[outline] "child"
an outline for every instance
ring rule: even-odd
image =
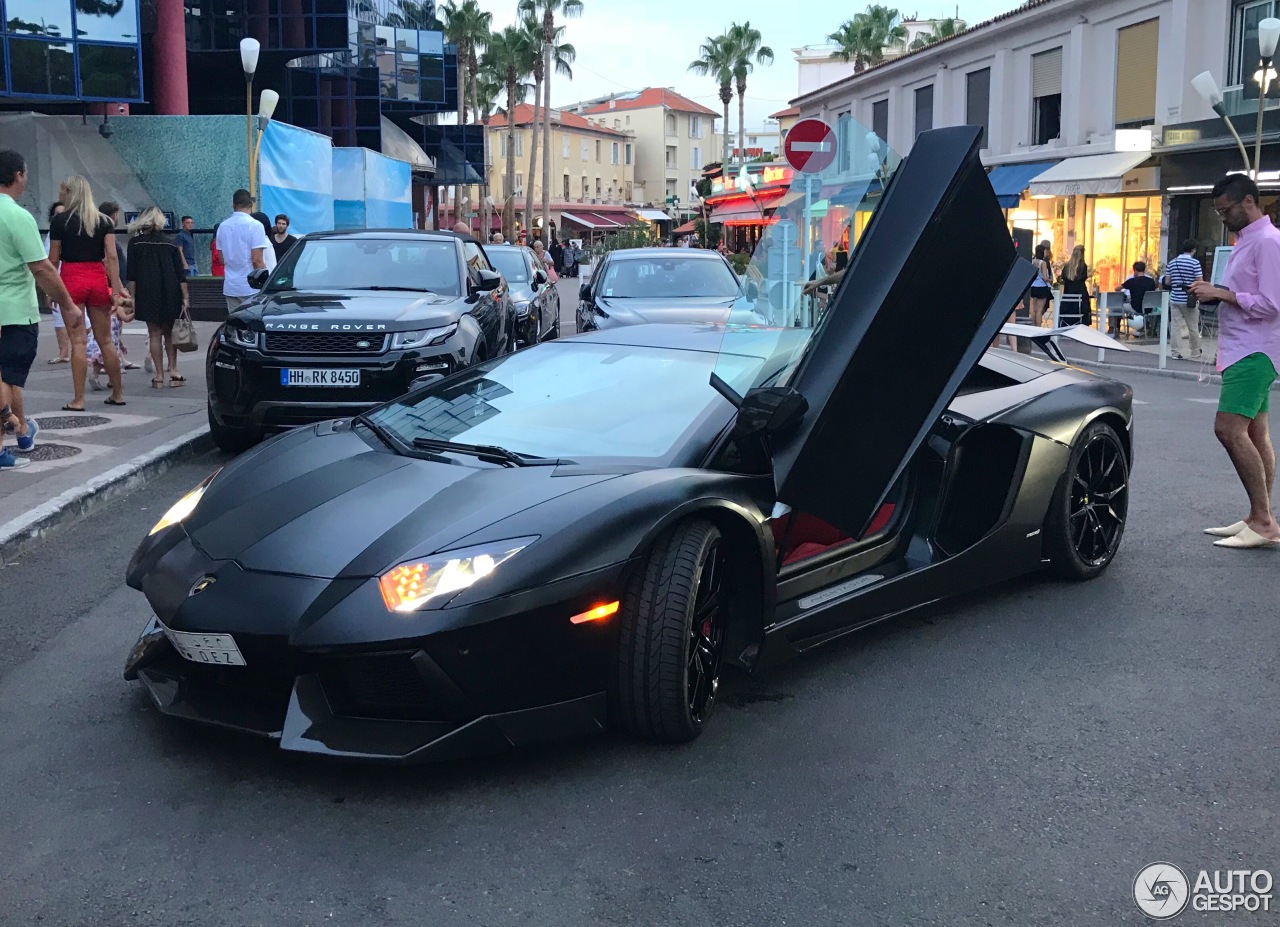
[[[111,340],[122,360],[122,368],[126,370],[123,359],[126,352],[122,342],[123,323],[134,321],[135,313],[132,299],[126,298],[116,303],[111,319]],[[106,373],[100,347],[98,346],[91,326],[87,326],[87,358],[92,364],[92,372],[88,380],[89,384],[94,391],[103,391],[107,388],[99,378]]]

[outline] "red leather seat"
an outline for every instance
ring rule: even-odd
[[[782,516],[773,520],[771,525],[776,546],[786,545],[783,555],[783,565],[814,557],[830,549],[849,542],[853,539],[839,529],[812,515],[802,512]],[[885,503],[877,512],[864,537],[871,537],[883,530],[891,519],[896,507],[894,503]]]

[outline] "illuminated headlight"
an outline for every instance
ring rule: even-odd
[[[149,536],[153,535],[168,527],[183,521],[195,510],[207,487],[221,470],[210,475],[197,487],[185,495],[167,511],[149,532]]]
[[[454,595],[472,586],[534,541],[537,537],[524,537],[438,554],[422,560],[400,564],[379,577],[379,585],[386,607],[393,612],[413,612],[434,599]]]
[[[258,333],[250,329],[237,326],[227,325],[222,328],[223,338],[226,342],[240,347],[255,348],[258,343]]]
[[[514,306],[516,311],[517,317],[523,318],[529,314],[530,306],[530,301],[513,300]]]
[[[392,349],[409,349],[442,344],[457,331],[457,323],[445,327],[423,330],[394,333],[393,338]]]

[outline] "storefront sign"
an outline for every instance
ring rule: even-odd
[[[1122,180],[1122,193],[1129,193],[1143,191],[1158,191],[1160,187],[1160,169],[1156,167],[1145,167],[1134,169],[1124,174]]]
[[[783,166],[770,166],[764,168],[761,175],[761,184],[785,183],[788,184],[791,182],[793,173],[791,169]]]

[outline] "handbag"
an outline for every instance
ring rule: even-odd
[[[170,342],[178,351],[186,353],[198,351],[198,338],[188,308],[184,306],[179,316],[175,321],[171,333]]]

